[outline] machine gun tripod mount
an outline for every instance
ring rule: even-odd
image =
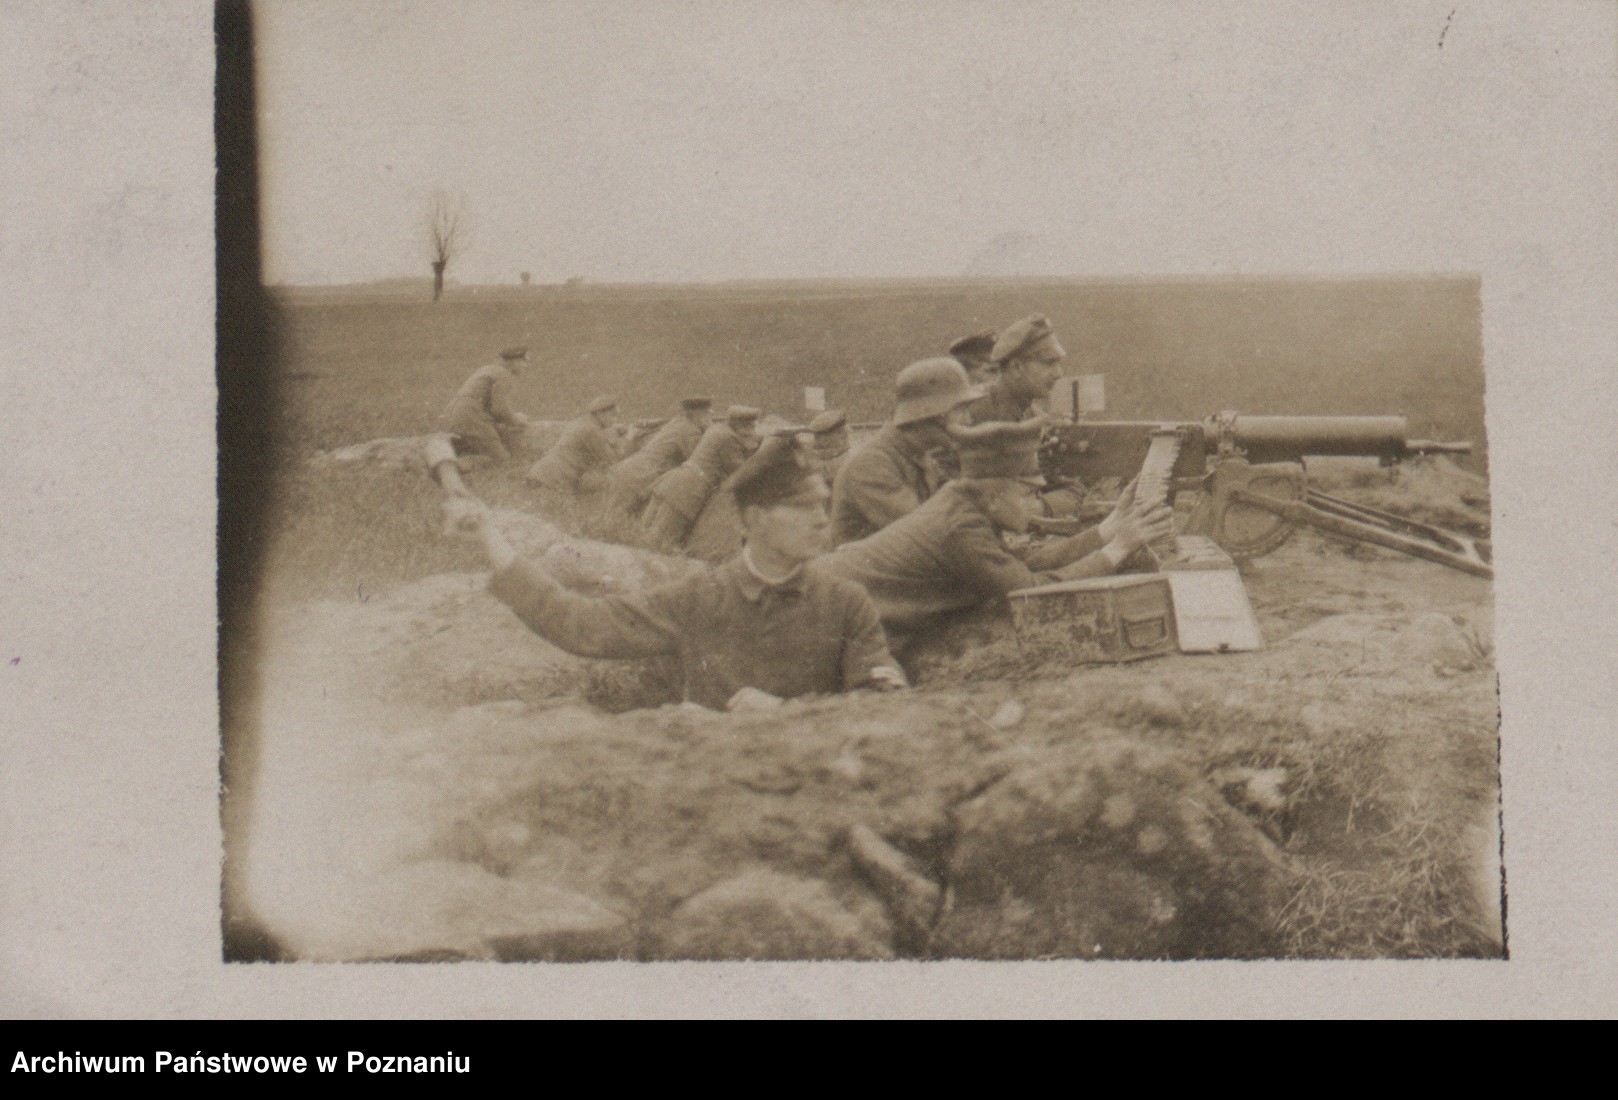
[[[1269,553],[1286,541],[1296,524],[1305,523],[1340,537],[1376,544],[1486,578],[1493,578],[1490,543],[1321,493],[1308,487],[1304,461],[1310,457],[1347,456],[1375,457],[1388,466],[1417,455],[1470,453],[1471,443],[1409,439],[1407,419],[1400,416],[1251,416],[1226,412],[1201,421],[1115,421],[1079,419],[1056,421],[1049,430],[1041,453],[1041,467],[1050,483],[1094,485],[1102,479],[1139,477],[1137,498],[1173,500],[1178,490],[1199,490],[1203,495],[1187,527],[1187,533],[1206,535],[1238,561]]]

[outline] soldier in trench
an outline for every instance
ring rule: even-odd
[[[1012,324],[994,342],[989,357],[993,378],[982,398],[966,407],[967,420],[971,425],[994,421],[1021,421],[1038,414],[1038,403],[1046,401],[1060,374],[1060,364],[1066,355],[1047,319],[1041,315],[1031,315]]]
[[[1024,587],[1112,574],[1140,546],[1172,533],[1172,514],[1166,505],[1136,506],[1132,484],[1099,526],[1019,552],[1008,548],[1004,536],[1026,534],[1032,519],[1043,511],[1038,492],[1044,485],[1037,458],[1043,420],[1000,422],[955,430],[962,473],[913,511],[865,539],[845,544],[815,563],[814,569],[860,584],[874,599],[894,651],[901,657],[948,616],[983,605]]]
[[[567,591],[536,564],[521,559],[480,500],[455,498],[455,530],[477,535],[494,572],[489,589],[529,627],[556,646],[578,656],[606,658],[677,657],[686,699],[719,710],[745,698],[754,701],[870,688],[885,690],[908,686],[888,649],[873,601],[858,584],[805,567],[826,548],[828,489],[792,437],[771,437],[725,484],[736,503],[745,539],[743,549],[724,565],[696,570],[688,577],[637,593],[594,598]]]
[[[648,546],[667,553],[682,548],[693,525],[714,492],[758,447],[757,425],[762,413],[753,406],[733,405],[727,411],[725,419],[709,426],[688,459],[656,480],[650,489],[650,498],[642,518],[642,526]]]
[[[952,358],[933,358],[904,367],[895,380],[895,407],[889,422],[851,452],[835,478],[832,505],[833,543],[838,545],[871,535],[918,507],[937,490],[945,476],[930,452],[952,447],[947,425],[962,418],[961,407],[983,396],[984,390],[971,384],[963,367]]]

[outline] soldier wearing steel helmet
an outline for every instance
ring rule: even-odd
[[[943,617],[979,606],[1023,587],[1110,574],[1138,547],[1172,532],[1172,514],[1164,504],[1137,506],[1131,484],[1112,513],[1095,528],[1036,547],[1012,550],[1003,536],[1025,534],[1040,509],[1038,493],[1045,483],[1036,460],[1043,420],[1018,423],[993,423],[957,429],[961,474],[916,509],[867,538],[842,545],[816,563],[816,567],[860,584],[873,597],[895,653],[902,655],[915,640],[936,627]]]
[[[834,546],[866,537],[915,509],[936,491],[943,476],[928,453],[951,446],[947,425],[960,417],[957,409],[983,396],[984,390],[971,384],[963,367],[952,358],[933,358],[911,364],[897,375],[894,415],[877,433],[849,455],[833,485],[831,520]]]

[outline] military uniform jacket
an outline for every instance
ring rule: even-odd
[[[521,423],[510,402],[510,393],[516,377],[502,362],[494,362],[479,368],[465,381],[447,407],[444,416],[444,426],[450,433],[462,428],[473,430],[501,425],[515,427]]]
[[[688,459],[683,463],[661,475],[651,488],[650,497],[673,510],[688,522],[694,521],[711,495],[746,459],[748,452],[742,439],[724,421],[708,427]]]
[[[856,584],[804,568],[783,584],[767,584],[738,556],[718,568],[704,568],[683,579],[638,593],[592,598],[566,591],[539,568],[520,560],[492,577],[489,591],[508,605],[530,628],[560,648],[581,657],[644,658],[673,655],[680,661],[686,699],[720,710],[740,688],[751,687],[785,698],[855,689],[869,681],[876,667],[896,668],[871,599]]]
[[[831,511],[833,546],[867,537],[914,510],[934,493],[939,480],[935,465],[930,462],[925,451],[890,422],[848,455],[834,482]]]
[[[1018,589],[1063,580],[1110,573],[1112,564],[1099,552],[1102,540],[1094,528],[1040,548],[1023,558],[1008,549],[969,485],[952,481],[917,509],[868,538],[844,545],[814,563],[815,567],[861,585],[873,597],[885,628],[909,630],[940,614],[972,608]]]
[[[1018,422],[1029,418],[1035,411],[1034,404],[1011,395],[1000,380],[990,384],[988,391],[984,396],[966,406],[968,422],[974,425],[991,421],[1005,421]]]
[[[678,466],[691,456],[704,433],[704,428],[683,415],[677,415],[665,423],[633,454],[617,463],[612,472],[613,481],[639,498],[645,495],[654,481],[664,473]]]
[[[529,471],[530,479],[549,489],[569,493],[578,492],[582,478],[592,470],[606,470],[617,461],[619,454],[605,432],[593,416],[588,415],[571,421],[560,439]]]

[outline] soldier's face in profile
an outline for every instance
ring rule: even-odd
[[[801,563],[824,553],[827,548],[830,526],[827,505],[830,495],[822,480],[817,478],[817,490],[789,501],[769,506],[750,506],[743,511],[749,545],[765,550],[786,561]]]
[[[1020,360],[1016,369],[1019,381],[1019,389],[1024,396],[1034,399],[1042,398],[1048,395],[1060,375],[1061,356],[1044,355],[1037,357]]]

